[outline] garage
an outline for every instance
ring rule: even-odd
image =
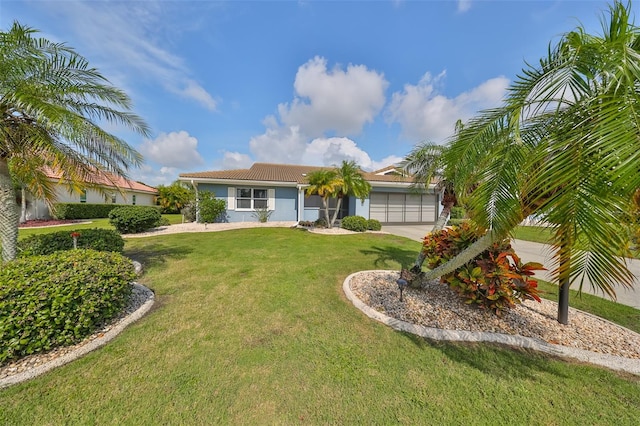
[[[370,192],[370,211],[369,218],[377,220],[384,224],[407,223],[434,223],[437,218],[437,198],[435,194],[417,194],[386,192]]]

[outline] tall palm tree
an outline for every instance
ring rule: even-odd
[[[19,211],[12,183],[12,172],[32,193],[44,195],[51,202],[55,193],[45,184],[46,179],[43,167],[34,167],[33,157],[37,157],[53,169],[63,172],[65,180],[76,189],[83,186],[90,176],[103,172],[124,176],[131,165],[140,165],[142,156],[123,140],[103,130],[97,123],[103,121],[122,125],[143,135],[148,135],[148,128],[142,119],[130,112],[131,100],[124,92],[114,87],[95,69],[90,67],[85,58],[63,43],[54,43],[43,38],[36,38],[37,31],[15,22],[9,31],[0,31],[0,148],[0,235],[3,261],[15,259],[18,230]]]
[[[371,186],[364,177],[360,168],[355,161],[349,161],[343,160],[342,164],[336,167],[336,184],[335,186],[337,199],[336,208],[332,217],[330,227],[334,224],[341,207],[342,202],[344,197],[353,196],[357,197],[363,202],[368,196],[371,190]]]
[[[329,228],[332,224],[329,212],[329,198],[337,196],[338,188],[343,184],[338,178],[336,170],[330,169],[319,169],[308,174],[307,178],[309,185],[305,191],[307,196],[314,195],[320,196],[322,200],[325,219]]]
[[[555,267],[553,273],[560,286],[558,322],[568,324],[568,292],[570,284],[580,278],[580,289],[585,278],[606,294],[615,296],[614,285],[631,286],[633,278],[620,254],[627,248],[627,236],[620,229],[620,218],[628,211],[635,190],[640,187],[640,55],[640,31],[630,18],[630,6],[617,1],[609,8],[608,18],[602,17],[602,35],[590,35],[581,27],[563,35],[557,46],[550,46],[548,55],[536,66],[528,66],[512,85],[503,107],[482,112],[465,126],[452,143],[445,160],[456,176],[457,193],[466,193],[471,184],[475,187],[464,200],[474,221],[490,229],[487,241],[505,236],[526,216],[536,212],[550,223],[554,231],[551,243],[555,248]]]

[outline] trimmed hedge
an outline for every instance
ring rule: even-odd
[[[382,227],[381,223],[378,220],[374,219],[368,219],[367,222],[367,229],[369,230],[376,231],[380,231]]]
[[[79,203],[58,203],[54,205],[52,213],[55,219],[59,219],[63,220],[68,219],[82,219],[103,218],[107,218],[112,209],[123,206],[119,204],[107,204],[105,203],[101,204]]]
[[[18,256],[22,257],[51,254],[57,251],[66,250],[70,250],[74,248],[72,234],[78,234],[77,239],[77,248],[88,249],[92,249],[98,251],[106,251],[122,253],[124,246],[124,240],[115,230],[93,228],[95,229],[83,229],[68,231],[68,230],[36,235],[32,235],[18,242]]]
[[[162,218],[159,209],[151,206],[123,206],[112,210],[109,214],[109,222],[115,227],[117,231],[123,234],[145,232],[160,225]]]
[[[121,312],[129,301],[135,274],[132,262],[118,253],[100,252],[92,250],[71,250],[57,252],[51,255],[22,258],[4,264],[0,272],[0,365],[10,360],[32,354],[49,350],[58,346],[75,344],[90,335]]]
[[[368,220],[361,216],[346,216],[341,221],[341,227],[344,229],[357,232],[365,232],[368,228]]]

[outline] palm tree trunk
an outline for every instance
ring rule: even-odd
[[[333,227],[331,226],[330,217],[328,203],[328,197],[324,197],[322,198],[323,202],[323,206],[325,214],[325,219],[327,223],[327,227],[329,228]]]
[[[562,324],[567,325],[568,321],[569,296],[570,280],[571,252],[571,245],[567,236],[564,232],[561,237],[561,246],[558,254],[559,258],[559,291],[558,308],[557,321]]]
[[[461,267],[472,260],[490,247],[499,237],[491,230],[456,256],[438,267],[425,273],[420,281],[425,280],[433,280],[452,272]],[[420,269],[415,269],[416,265],[410,270],[416,273],[420,272]],[[419,286],[420,282],[412,282],[413,287]]]
[[[21,186],[21,211],[19,221],[19,223],[23,223],[27,221],[26,214],[27,212],[26,191],[24,186]]]
[[[341,197],[338,197],[335,211],[331,220],[331,224],[330,228],[333,227],[334,224],[337,218],[337,216],[341,207],[342,199]]]
[[[451,210],[453,206],[453,203],[448,203],[444,205],[443,209],[438,218],[431,231],[431,233],[437,232],[441,230],[445,227],[449,217]],[[411,267],[411,271],[417,273],[421,271],[425,258],[425,254],[423,250],[420,250],[412,268]]]
[[[5,158],[0,158],[0,242],[2,250],[2,260],[5,262],[15,259],[17,250],[17,245],[19,221],[19,209],[16,200],[16,196],[11,177],[9,173],[8,163]]]

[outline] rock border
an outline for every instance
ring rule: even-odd
[[[369,317],[386,325],[396,330],[411,333],[429,339],[441,341],[474,342],[487,342],[534,350],[540,352],[554,356],[592,364],[640,376],[640,361],[622,357],[597,353],[585,350],[548,343],[542,340],[528,337],[488,332],[476,332],[456,330],[449,330],[423,326],[396,319],[377,311],[364,303],[351,291],[351,278],[361,273],[374,272],[390,272],[383,270],[370,270],[368,271],[361,271],[348,275],[343,284],[343,291],[348,300],[357,308]]]
[[[151,308],[155,301],[155,295],[152,290],[134,281],[132,285],[139,291],[147,295],[146,301],[136,310],[116,323],[109,331],[68,353],[36,367],[23,372],[0,379],[0,389],[37,377],[53,369],[69,363],[106,344],[117,336],[129,325],[143,317]],[[141,272],[141,264],[134,261],[134,265],[138,274]]]

